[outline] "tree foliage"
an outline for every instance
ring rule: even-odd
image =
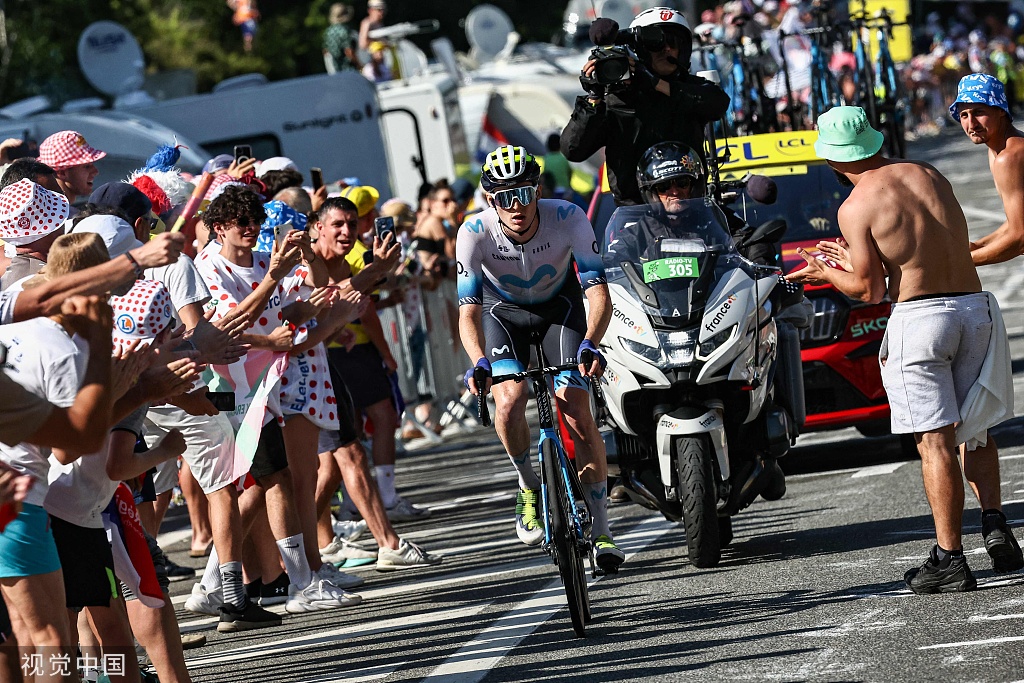
[[[333,0],[259,0],[261,16],[252,54],[243,52],[240,30],[231,23],[232,11],[223,0],[5,0],[0,0],[0,7],[6,5],[7,46],[0,60],[0,104],[43,93],[56,102],[95,94],[78,69],[76,53],[79,34],[92,22],[106,18],[123,24],[138,38],[150,73],[175,69],[192,69],[202,92],[226,77],[258,71],[273,80],[323,72],[322,35],[328,24],[327,13]],[[425,50],[433,37],[448,36],[460,51],[468,48],[461,21],[478,2],[471,0],[391,0],[386,23],[436,18],[441,24],[440,33],[416,40]],[[509,14],[524,40],[549,40],[559,27],[564,4],[534,0],[490,0]],[[356,0],[353,28],[365,14],[366,0]]]

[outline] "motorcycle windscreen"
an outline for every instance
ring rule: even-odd
[[[676,201],[672,213],[659,206],[632,206],[618,208],[607,224],[602,252],[608,281],[619,281],[636,295],[655,325],[676,330],[699,321],[716,278],[716,272],[726,264],[735,267],[736,251],[723,214],[714,203],[703,198]]]

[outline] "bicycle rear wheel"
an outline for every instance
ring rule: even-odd
[[[545,440],[542,445],[543,466],[547,495],[549,532],[560,577],[564,587],[573,628],[578,637],[586,637],[585,626],[589,609],[586,581],[583,568],[583,562],[573,522],[572,508],[575,504],[570,497],[562,475],[559,456],[552,440]]]

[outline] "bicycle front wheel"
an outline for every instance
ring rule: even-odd
[[[575,506],[567,490],[561,469],[560,459],[554,442],[549,439],[542,443],[542,456],[547,495],[549,532],[561,581],[564,587],[573,628],[578,637],[586,637],[585,626],[589,610],[586,579],[572,511]]]

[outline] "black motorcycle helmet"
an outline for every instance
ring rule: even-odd
[[[642,155],[637,170],[637,182],[645,201],[652,205],[660,205],[660,201],[654,190],[656,186],[674,179],[688,177],[693,179],[695,186],[692,197],[705,196],[707,175],[702,159],[698,153],[683,143],[670,141],[655,144]]]

